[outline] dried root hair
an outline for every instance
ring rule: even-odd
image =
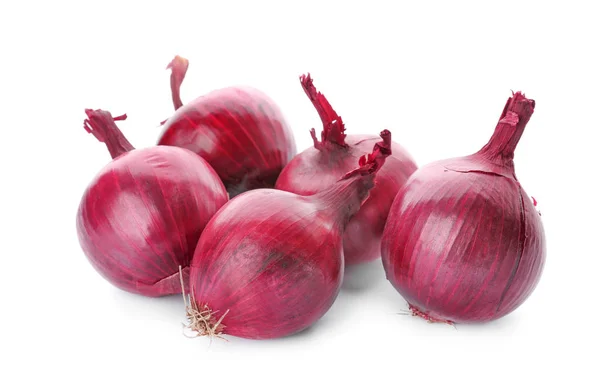
[[[186,298],[181,265],[180,267],[180,280],[182,289],[182,293],[185,309],[187,321],[187,324],[183,323],[184,329],[184,334],[186,337],[193,338],[201,336],[207,336],[212,339],[214,337],[225,340],[227,340],[222,336],[225,326],[221,323],[229,311],[228,309],[221,317],[217,319],[216,315],[218,311],[212,311],[207,305],[199,306],[189,293]],[[186,333],[185,330],[191,331],[191,333]]]

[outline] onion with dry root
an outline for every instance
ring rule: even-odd
[[[296,333],[310,326],[325,314],[336,298],[341,285],[344,266],[342,248],[342,235],[349,221],[357,212],[373,187],[377,173],[391,152],[391,133],[386,130],[381,133],[382,140],[374,145],[373,152],[359,159],[359,167],[347,173],[329,188],[308,197],[273,189],[257,189],[237,196],[220,209],[207,226],[200,240],[192,262],[190,278],[190,300],[188,312],[192,329],[201,335],[218,335],[222,333],[252,339],[278,338]]]

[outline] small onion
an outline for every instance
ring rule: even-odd
[[[225,185],[231,197],[251,189],[273,187],[282,169],[296,153],[295,140],[288,124],[281,111],[274,101],[264,93],[254,88],[244,86],[223,88],[209,93],[183,105],[180,96],[180,88],[188,67],[188,60],[177,55],[168,66],[172,71],[171,80],[172,98],[176,112],[165,122],[158,144],[177,146],[188,149],[200,155],[214,168]]]
[[[522,304],[535,288],[540,278],[545,260],[545,237],[540,216],[515,176],[513,161],[514,150],[534,110],[535,102],[518,92],[508,100],[494,133],[488,143],[477,154],[435,162],[422,167],[414,173],[395,199],[384,232],[382,244],[382,256],[387,278],[407,301],[413,313],[431,321],[460,322],[480,322],[493,320],[508,314]]]

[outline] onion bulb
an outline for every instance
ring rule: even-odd
[[[215,170],[223,182],[231,197],[251,189],[273,187],[282,169],[296,153],[295,141],[290,128],[280,109],[272,99],[263,92],[251,87],[243,86],[222,88],[199,97],[184,105],[180,96],[180,88],[188,68],[188,60],[177,55],[168,66],[172,71],[171,84],[173,104],[176,111],[164,124],[158,144],[176,146],[188,149],[203,157]]]
[[[491,139],[482,149],[472,155],[435,162],[420,168],[411,177],[395,199],[383,234],[382,257],[387,278],[407,301],[413,313],[431,321],[460,322],[483,322],[500,318],[519,307],[533,291],[541,276],[546,254],[544,232],[540,215],[516,178],[513,161],[514,151],[534,110],[535,102],[518,91],[508,100]]]
[[[142,149],[134,149],[118,128],[109,112],[88,109],[85,129],[106,145],[113,159],[96,176],[84,192],[77,214],[77,232],[82,249],[92,265],[104,278],[123,290],[147,296],[160,296],[181,293],[179,268],[186,277],[189,273],[189,265],[201,233],[209,220],[228,199],[224,186],[215,172],[205,160],[190,151],[178,147],[158,146]]]

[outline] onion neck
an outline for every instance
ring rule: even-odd
[[[188,60],[180,56],[176,55],[172,61],[167,65],[166,69],[171,69],[170,83],[171,89],[172,99],[173,105],[175,110],[179,109],[183,104],[180,95],[180,89],[183,81],[187,72],[189,64]]]
[[[300,76],[300,81],[303,89],[317,111],[324,127],[321,133],[321,141],[316,136],[316,132],[314,128],[309,131],[313,140],[314,146],[317,150],[322,150],[334,148],[347,148],[349,147],[345,140],[345,126],[341,117],[337,114],[323,94],[318,91],[314,85],[310,74]]]
[[[324,191],[312,196],[319,199],[325,210],[329,211],[335,216],[334,218],[340,225],[343,230],[354,215],[359,211],[361,206],[368,197],[370,189],[374,187],[375,174],[369,174],[364,176],[354,176],[350,178],[340,180],[335,184]]]
[[[487,144],[476,154],[494,163],[510,168],[514,170],[513,162],[514,152],[523,133],[526,126],[534,111],[535,105],[535,101],[531,99],[527,99],[521,92],[516,92],[507,102],[494,132]]]
[[[113,118],[110,112],[102,110],[98,110],[86,109],[85,112],[88,118],[84,122],[84,129],[95,136],[97,140],[104,143],[109,151],[113,159],[125,153],[135,149],[132,145],[126,138],[116,124],[115,121],[124,120],[127,118],[126,114]]]
[[[391,155],[391,132],[388,130],[383,130],[380,134],[382,140],[374,145],[372,153],[361,156],[358,162],[358,167],[344,175],[341,179],[329,188],[315,195],[324,204],[326,209],[333,211],[337,217],[337,222],[338,220],[344,229],[348,222],[359,210],[363,202],[367,199],[369,192],[375,185],[375,177],[377,173],[383,165],[387,157]]]

